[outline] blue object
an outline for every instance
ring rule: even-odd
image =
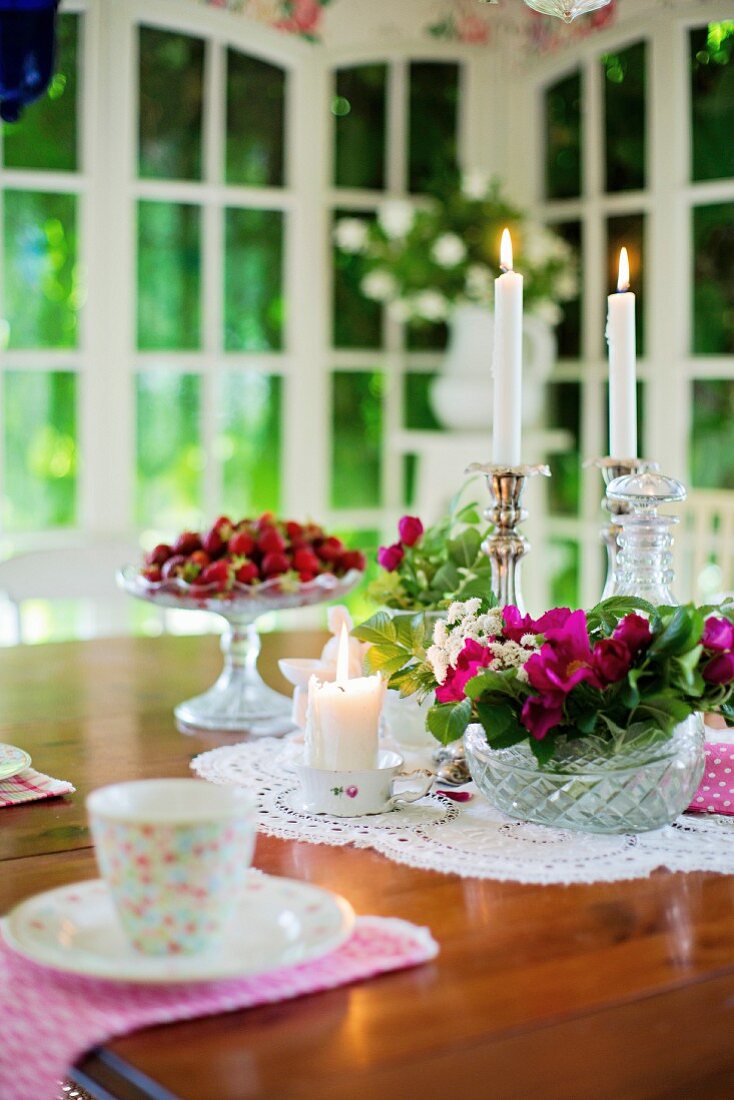
[[[17,122],[25,106],[39,98],[47,88],[53,73],[55,58],[56,17],[59,0],[0,0],[0,118],[8,122]]]

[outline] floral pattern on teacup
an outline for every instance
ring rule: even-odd
[[[340,786],[330,788],[332,794],[336,796],[346,795],[348,797],[352,799],[356,798],[359,793],[359,787],[352,785],[346,787]]]
[[[92,831],[100,869],[109,887],[124,930],[136,949],[148,954],[194,953],[205,949],[222,933],[237,901],[250,862],[254,837],[254,825],[246,820],[183,825],[145,824],[93,820]]]

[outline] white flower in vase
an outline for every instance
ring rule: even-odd
[[[372,300],[381,301],[386,301],[393,297],[397,290],[396,280],[390,273],[380,269],[377,269],[368,273],[362,280],[360,286],[364,295]]]
[[[436,263],[445,268],[452,268],[457,266],[465,259],[467,250],[465,244],[458,235],[451,233],[445,233],[436,239],[431,250],[431,255]]]
[[[343,218],[338,221],[334,230],[334,239],[339,249],[348,254],[360,254],[366,250],[368,242],[368,226],[364,220],[356,218]]]
[[[471,200],[480,201],[486,197],[489,189],[491,180],[488,174],[480,169],[475,168],[467,171],[462,175],[461,184],[461,190],[465,197]]]
[[[415,211],[413,205],[405,200],[389,200],[381,205],[378,212],[378,223],[388,237],[392,239],[404,237],[411,230],[415,216]]]
[[[404,323],[410,320],[413,315],[413,311],[409,300],[402,299],[395,299],[389,302],[387,308],[388,314],[393,321],[400,323]]]
[[[425,290],[414,297],[414,307],[416,315],[427,321],[439,321],[446,318],[449,308],[449,303],[445,296],[437,291],[431,290]]]

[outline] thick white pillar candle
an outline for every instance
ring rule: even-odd
[[[618,291],[608,297],[607,337],[609,348],[609,417],[610,455],[616,459],[637,458],[636,343],[635,295],[629,291],[629,262],[626,248],[622,248],[620,256]]]
[[[523,279],[520,275],[513,270],[512,244],[509,232],[506,228],[502,236],[501,255],[501,266],[504,272],[495,282],[495,321],[493,364],[494,386],[493,421],[493,462],[499,465],[518,466],[521,459]]]
[[[343,626],[337,663],[337,677],[334,683],[322,683],[312,676],[310,680],[305,745],[305,764],[315,768],[339,771],[357,771],[373,769],[377,766],[379,721],[385,692],[385,683],[379,675],[349,679],[349,637]]]

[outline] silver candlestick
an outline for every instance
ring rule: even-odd
[[[500,608],[512,603],[524,611],[520,586],[520,562],[529,549],[529,542],[516,528],[527,518],[528,513],[522,506],[522,498],[527,477],[540,475],[550,477],[550,469],[546,464],[514,466],[473,463],[465,473],[482,473],[486,478],[493,504],[483,514],[493,524],[493,531],[481,546],[491,561],[491,588]],[[465,757],[463,738],[437,750],[435,757],[437,779],[449,785],[460,785],[469,781],[471,777]]]
[[[618,518],[628,513],[629,507],[626,502],[605,495],[602,502],[603,507],[610,517],[609,523],[600,530],[600,537],[607,550],[607,572],[601,599],[606,599],[615,593],[618,567],[618,537],[622,529]],[[659,468],[657,463],[637,458],[622,459],[613,457],[599,457],[584,462],[584,468],[599,468],[607,488],[616,479],[624,476],[654,471]]]

